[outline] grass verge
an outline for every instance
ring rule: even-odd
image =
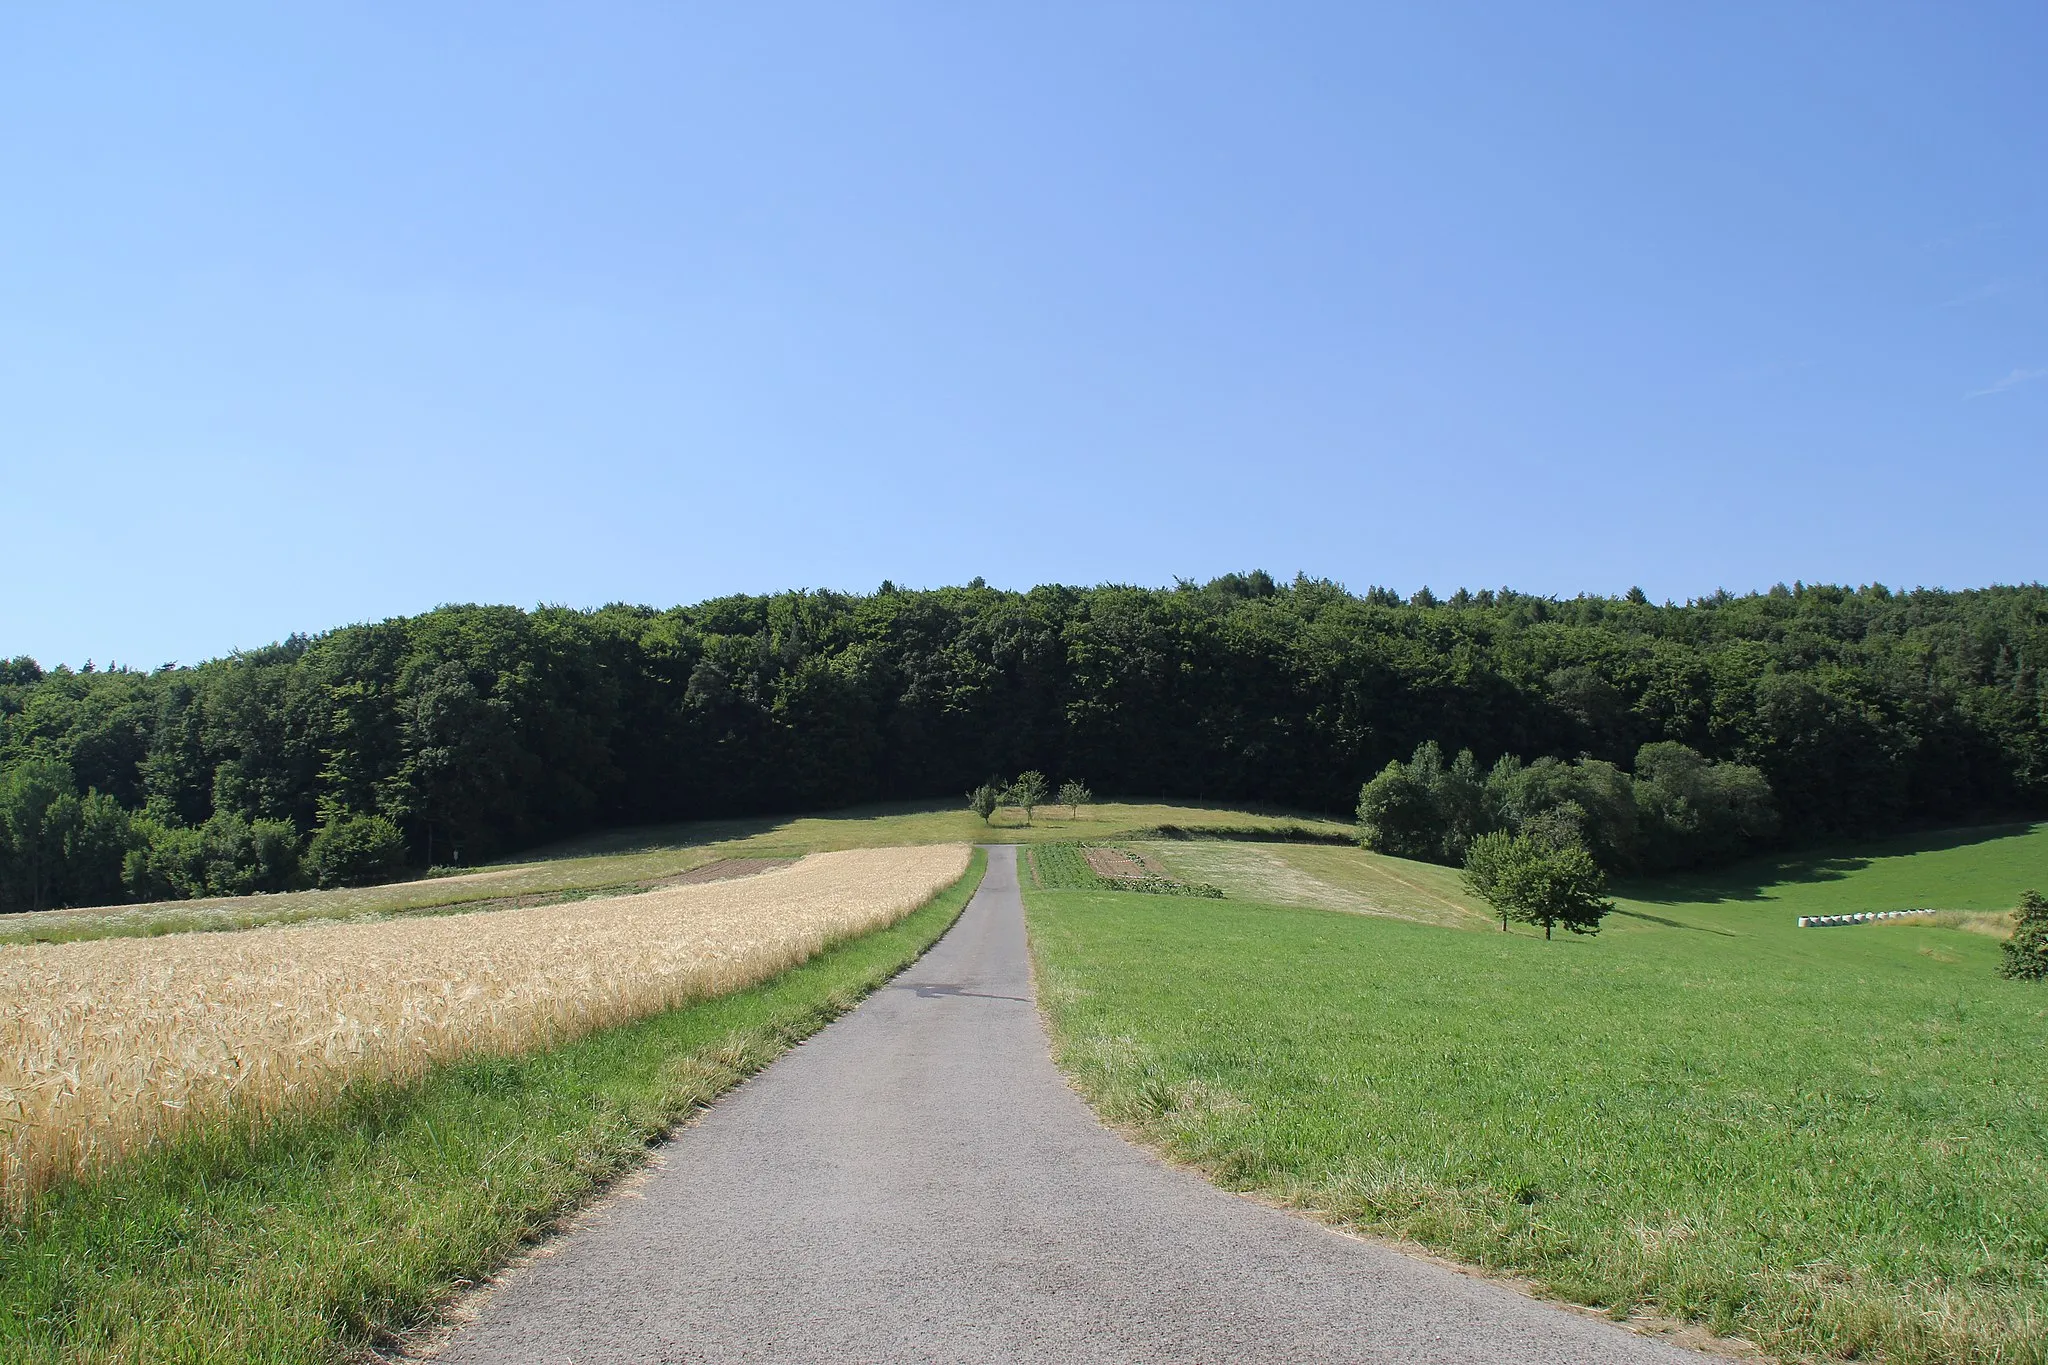
[[[987,858],[979,849],[962,880],[893,926],[838,945],[765,984],[530,1055],[482,1058],[442,1068],[414,1085],[361,1087],[318,1111],[256,1130],[198,1131],[102,1177],[51,1191],[21,1221],[0,1227],[0,1359],[25,1365],[130,1362],[158,1365],[334,1363],[430,1320],[452,1291],[482,1277],[645,1156],[650,1144],[684,1118],[838,1016],[922,954],[954,921],[979,883]]]
[[[2048,990],[1996,978],[1992,937],[1906,921],[1870,929],[1794,930],[1780,896],[1701,904],[1670,897],[1592,940],[1544,940],[1274,905],[1026,890],[1039,977],[1061,1064],[1103,1114],[1229,1188],[1257,1192],[1367,1232],[1411,1240],[1577,1303],[1696,1321],[1790,1359],[2034,1363],[2048,1356]]]

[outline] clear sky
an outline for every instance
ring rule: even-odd
[[[1168,582],[1254,567],[1367,584],[1693,595],[1796,579],[1964,586],[2042,578],[2048,439],[2048,12],[2039,4],[1294,4],[308,4],[12,5],[0,17],[0,653],[152,666],[453,601],[672,604],[735,591],[962,582]]]

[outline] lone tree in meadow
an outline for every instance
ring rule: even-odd
[[[1048,780],[1041,771],[1029,770],[1020,774],[1011,785],[1006,795],[1007,803],[1020,807],[1024,814],[1026,825],[1030,824],[1033,810],[1038,806],[1044,804],[1049,793]]]
[[[1000,793],[995,783],[982,783],[967,795],[968,808],[987,824],[1000,803]]]
[[[1504,933],[1511,921],[1543,926],[1547,940],[1557,925],[1579,934],[1597,933],[1601,919],[1615,907],[1605,898],[1606,877],[1589,853],[1577,843],[1556,843],[1534,836],[1497,831],[1474,838],[1467,851],[1463,875],[1466,885],[1500,912]]]
[[[1070,779],[1061,786],[1057,796],[1058,803],[1068,807],[1071,818],[1076,817],[1079,805],[1092,803],[1094,796],[1086,785],[1077,779]]]
[[[2048,902],[2036,890],[2025,891],[2014,913],[2016,922],[2012,937],[2002,945],[2001,976],[2022,980],[2048,980]]]

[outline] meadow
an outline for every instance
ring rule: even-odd
[[[1631,885],[1598,937],[1551,941],[1490,927],[1447,870],[1335,848],[1163,841],[1135,845],[1180,875],[1224,885],[1230,900],[1026,889],[1041,988],[1061,1063],[1106,1117],[1230,1188],[1258,1193],[1360,1231],[1420,1245],[1609,1313],[1696,1322],[1789,1359],[2040,1362],[2048,1352],[2048,990],[1996,976],[1995,914],[2029,885],[2048,886],[2048,826],[2008,826],[1924,836],[1753,863],[1710,876]],[[1939,920],[1800,930],[1796,915],[1923,906],[1956,912]]]
[[[650,1144],[694,1111],[833,1019],[914,960],[951,925],[977,886],[986,859],[976,851],[959,879],[895,922],[839,943],[760,984],[528,1052],[472,1054],[407,1078],[358,1077],[322,1099],[260,1124],[204,1120],[108,1169],[40,1190],[23,1213],[0,1224],[0,1359],[31,1365],[96,1363],[305,1365],[357,1358],[432,1323],[452,1296],[559,1223],[617,1175],[648,1159]]]

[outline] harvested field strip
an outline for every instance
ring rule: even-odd
[[[827,853],[755,877],[577,904],[375,924],[315,925],[227,934],[0,948],[0,1195],[12,1210],[49,1182],[118,1160],[199,1117],[228,1112],[256,1119],[320,1098],[357,1077],[404,1078],[465,1054],[522,1052],[752,984],[802,961],[827,944],[893,922],[960,876],[970,856],[966,845]]]
[[[365,1352],[429,1321],[455,1290],[482,1279],[585,1202],[612,1177],[660,1153],[650,1142],[893,977],[946,932],[978,885],[985,858],[977,851],[965,877],[897,923],[838,945],[763,984],[520,1057],[471,1057],[404,1083],[367,1082],[251,1134],[233,1125],[200,1125],[96,1177],[48,1189],[23,1220],[0,1228],[0,1361],[39,1365],[322,1365],[387,1358]]]
[[[1481,928],[1489,922],[1457,898],[1456,871],[1389,858],[1359,849],[1301,844],[1204,842],[1140,844],[1147,860],[1170,868],[1177,874],[1219,884],[1230,896],[1269,903],[1409,919],[1452,927]]]
[[[538,865],[513,867],[382,885],[0,915],[0,946],[71,943],[114,938],[243,931],[257,927],[329,922],[359,923],[396,917],[489,911],[637,893],[679,883],[688,873],[713,862],[714,855],[703,849],[664,859],[607,860],[617,866]]]
[[[661,886],[692,885],[745,878],[791,865],[798,860],[791,858],[738,858],[721,860],[667,879]]]

